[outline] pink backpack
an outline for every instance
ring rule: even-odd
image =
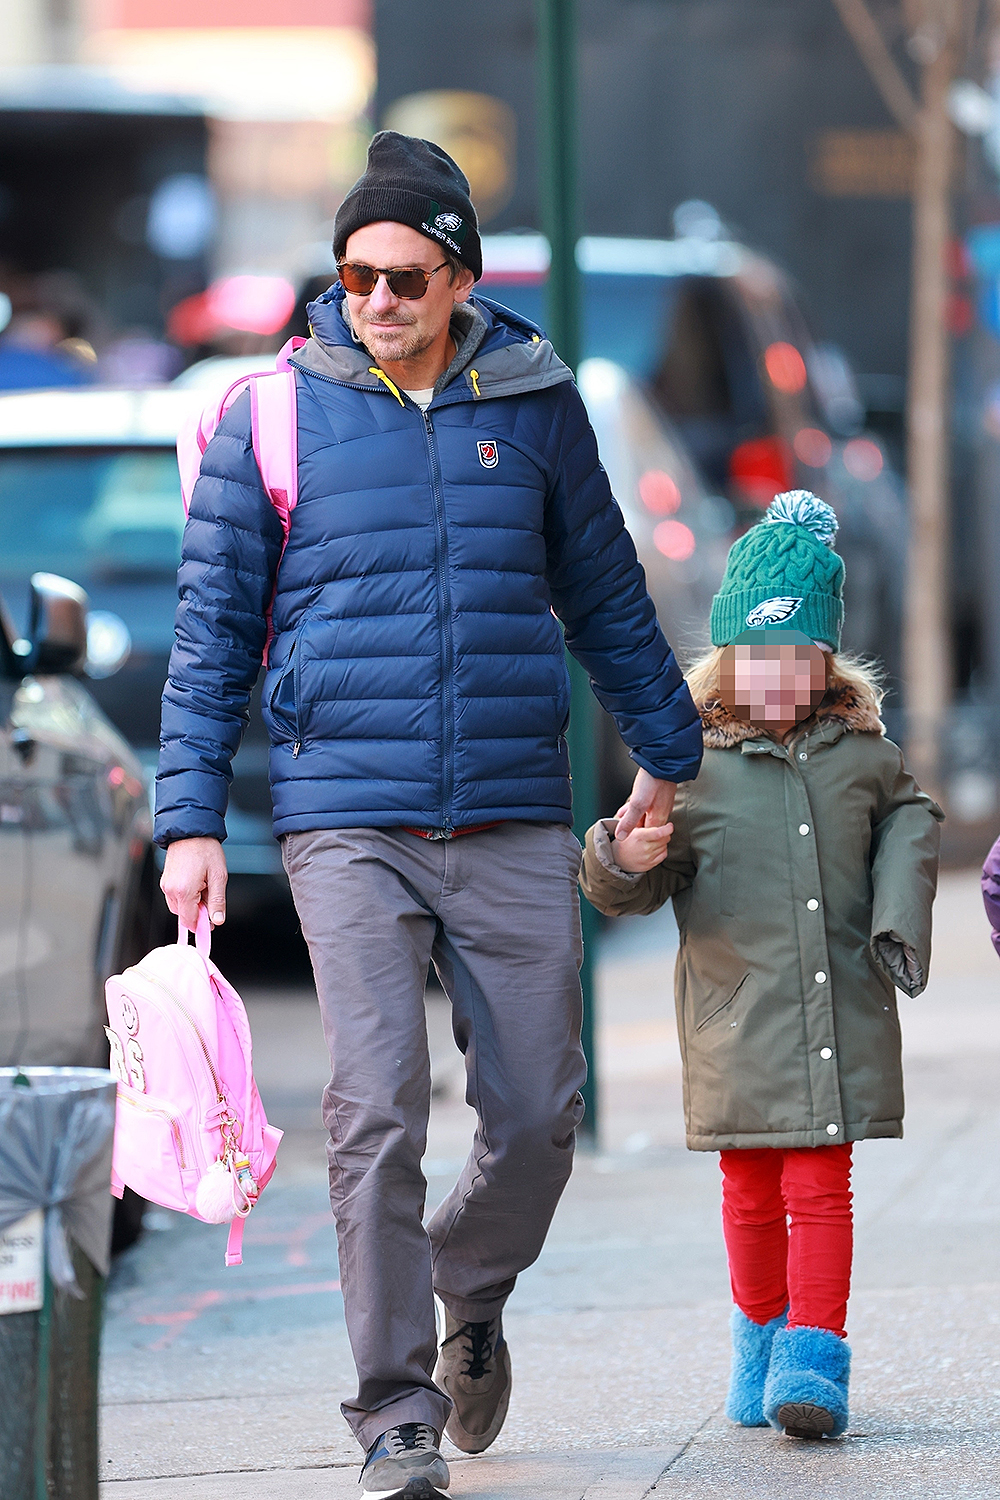
[[[253,1075],[251,1034],[243,1002],[210,959],[211,927],[206,907],[199,907],[195,947],[189,946],[189,932],[180,926],[177,943],[155,949],[134,966],[107,980],[106,991],[112,1071],[119,1080],[111,1191],[120,1198],[125,1185],[149,1201],[210,1223],[231,1222],[225,1265],[240,1265],[244,1222],[272,1174],[282,1132],[268,1125]]]
[[[251,405],[251,431],[254,455],[266,490],[281,523],[283,535],[282,554],[288,539],[291,513],[297,503],[297,409],[295,375],[287,357],[305,344],[305,338],[295,337],[286,342],[276,357],[276,370],[241,377],[229,387],[220,400],[213,400],[204,409],[185,420],[178,434],[177,453],[184,507],[187,514],[205,450],[224,414],[245,389],[249,389]],[[271,622],[273,596],[267,612],[268,629],[264,655],[265,667],[273,634]]]

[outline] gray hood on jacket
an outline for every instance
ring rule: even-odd
[[[485,317],[475,302],[454,305],[450,328],[457,349],[454,358],[434,385],[434,398],[461,377],[474,400],[478,384],[480,398],[518,395],[540,390],[574,379],[571,370],[556,354],[549,340],[540,337],[529,343],[510,344],[475,358],[489,330]],[[314,333],[290,361],[297,369],[341,382],[371,387],[374,359],[354,331],[345,300],[341,312],[352,338],[352,345],[323,343]]]

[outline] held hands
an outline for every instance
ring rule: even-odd
[[[635,829],[622,840],[616,831],[611,847],[614,859],[620,868],[630,873],[645,873],[661,863],[666,857],[674,824],[670,823],[663,826],[649,828],[643,827]]]
[[[673,826],[669,821],[676,793],[676,783],[658,780],[641,767],[637,773],[629,800],[618,812],[612,848],[616,864],[630,873],[644,873],[662,862],[666,857]]]
[[[206,904],[213,927],[225,922],[225,895],[228,876],[222,845],[218,840],[206,836],[177,840],[167,847],[164,870],[160,883],[169,910],[181,920],[188,929],[195,930],[199,904]]]

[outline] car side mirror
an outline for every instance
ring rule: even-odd
[[[30,579],[31,597],[29,635],[30,652],[23,661],[24,671],[36,674],[83,674],[87,657],[87,619],[88,597],[80,586],[64,578],[48,573],[36,573]]]

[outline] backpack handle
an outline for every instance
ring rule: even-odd
[[[212,929],[207,906],[202,902],[198,908],[198,915],[194,931],[196,948],[199,954],[206,959],[210,958]],[[192,930],[184,925],[182,919],[178,918],[178,946],[187,947]]]

